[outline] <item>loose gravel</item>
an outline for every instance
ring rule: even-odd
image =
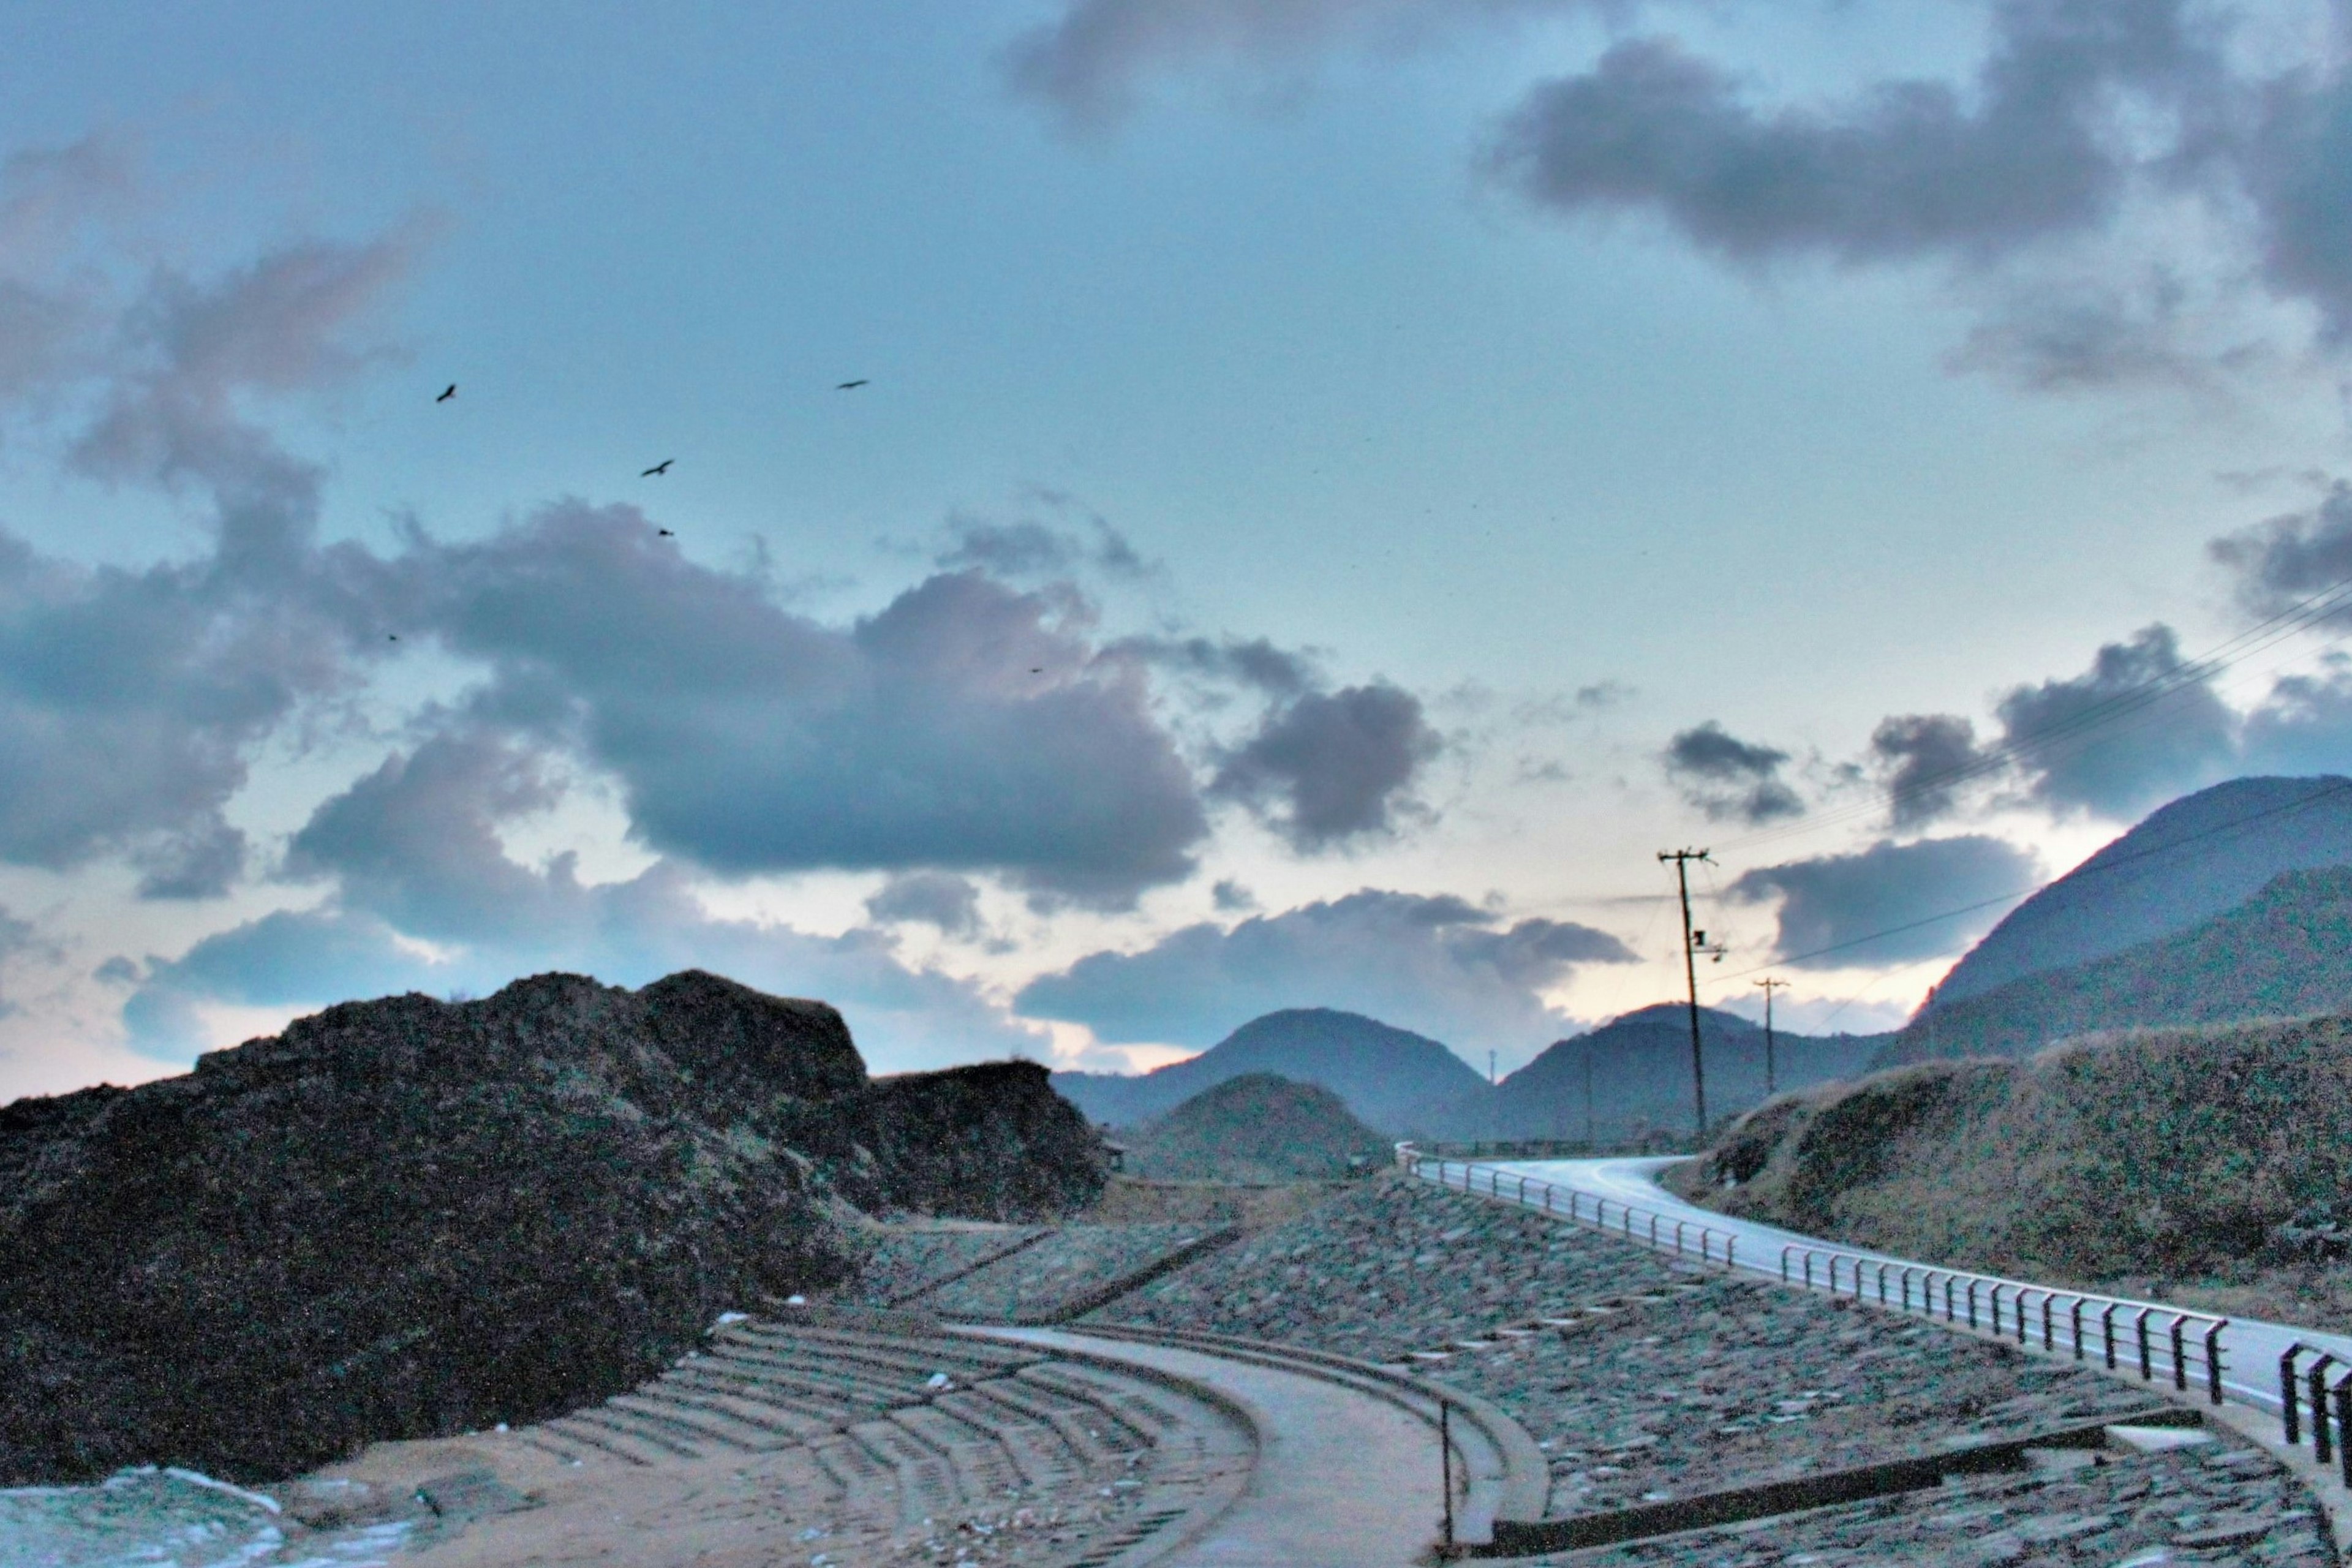
[[[1045,1234],[1046,1226],[981,1226],[933,1227],[894,1226],[885,1228],[880,1240],[864,1262],[855,1281],[836,1295],[841,1301],[887,1308],[912,1300],[932,1287]]]
[[[1497,1336],[1423,1369],[1443,1382],[1497,1402],[1535,1436],[1550,1458],[1552,1517],[1659,1500],[1930,1453],[1960,1437],[2018,1435],[2084,1425],[2161,1404],[2156,1394],[2068,1363],[2052,1363],[1900,1316],[1742,1280],[1713,1277],[1693,1289],[1662,1293],[1557,1330]]]
[[[2147,1568],[2159,1563],[2228,1563],[2330,1568],[2336,1558],[2309,1496],[2263,1453],[2224,1441],[2157,1455],[2097,1457],[2106,1462],[2042,1473],[1983,1479],[1864,1502],[1615,1546],[1517,1560],[1525,1564],[1587,1568],[1832,1568],[1920,1563],[2034,1568],[2061,1563]]]
[[[1158,1264],[1169,1255],[1201,1239],[1208,1231],[1198,1226],[1143,1225],[1139,1226],[1072,1226],[1060,1228],[1037,1244],[1024,1248],[920,1297],[912,1305],[942,1317],[964,1321],[1055,1321],[1090,1294]]]
[[[1386,1362],[1491,1327],[1684,1278],[1649,1252],[1512,1206],[1470,1197],[1397,1174],[1353,1187],[1299,1218],[1201,1260],[1089,1315],[1088,1320],[1231,1333]]]

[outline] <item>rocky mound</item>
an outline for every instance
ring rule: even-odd
[[[849,1203],[980,1217],[1053,1217],[1093,1201],[1104,1162],[1084,1118],[1048,1089],[1044,1068],[1012,1063],[871,1082],[838,1013],[688,972],[633,993],[568,974],[521,980],[485,1001],[449,1005],[419,994],[341,1005],[200,1063],[187,1077],[0,1107],[0,1485],[90,1479],[129,1463],[182,1464],[247,1481],[292,1474],[377,1439],[426,1436],[546,1416],[625,1390],[677,1356],[720,1310],[833,1283],[855,1271],[863,1228]]]
[[[1129,1140],[1129,1168],[1146,1179],[1264,1182],[1334,1179],[1385,1164],[1390,1142],[1350,1115],[1339,1097],[1321,1086],[1297,1083],[1273,1073],[1255,1073],[1229,1079],[1196,1096],[1146,1126]]]

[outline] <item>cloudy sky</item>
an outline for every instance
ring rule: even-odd
[[[2171,795],[2233,774],[2352,768],[2352,677],[2326,595],[2352,574],[2352,16],[2326,0],[1061,0],[672,5],[103,7],[20,0],[16,28],[46,43],[0,62],[0,1097],[151,1078],[328,1002],[403,989],[469,995],[557,966],[633,984],[691,964],[839,1004],[882,1069],[1022,1053],[1071,1066],[1149,1065],[1282,1005],[1353,1006],[1513,1066],[1563,1033],[1675,991],[1667,847],[1699,847],[1707,998],[1748,1009],[1769,973],[1801,1026],[1886,1027],[2011,900]]]

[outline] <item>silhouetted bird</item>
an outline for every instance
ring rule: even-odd
[[[437,403],[450,401],[457,394],[457,388],[456,384],[451,384],[434,400]]]
[[[867,379],[860,379],[846,381],[837,384],[835,390],[851,390],[865,386],[869,384]]]
[[[641,472],[640,477],[656,477],[664,475],[671,466],[675,459],[665,459],[659,463]]]
[[[388,640],[395,642],[399,640],[396,634],[388,634]]]
[[[665,537],[674,537],[674,531],[667,528],[658,528],[657,532],[658,536]]]

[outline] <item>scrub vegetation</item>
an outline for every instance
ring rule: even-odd
[[[2085,1037],[2021,1060],[1927,1062],[1773,1101],[1735,1122],[1718,1146],[1673,1176],[1680,1190],[1714,1208],[1903,1255],[2333,1327],[2352,1326],[2352,1208],[2345,1198],[2352,1161],[2352,1019],[2321,1017],[2223,1027]]]

